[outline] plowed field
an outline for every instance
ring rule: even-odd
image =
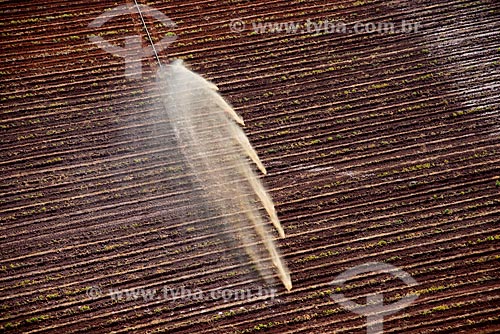
[[[366,317],[341,307],[330,295],[340,291],[361,305],[373,293],[382,294],[387,305],[412,292],[419,298],[405,309],[384,317],[384,333],[498,333],[500,308],[499,260],[500,220],[500,97],[500,3],[496,1],[211,1],[149,1],[147,5],[162,12],[177,25],[172,30],[147,16],[146,21],[155,41],[172,32],[178,39],[159,55],[163,62],[180,57],[197,72],[214,83],[245,121],[245,131],[269,173],[262,179],[273,198],[287,238],[276,240],[291,272],[293,288],[289,293],[278,283],[264,286],[251,264],[240,261],[241,247],[229,234],[217,233],[218,217],[206,210],[206,217],[189,216],[201,210],[195,200],[204,187],[194,183],[178,159],[169,128],[154,103],[155,58],[142,59],[142,79],[126,79],[124,59],[106,52],[88,40],[96,34],[121,47],[126,36],[145,35],[139,15],[123,15],[112,19],[96,30],[87,26],[104,11],[126,3],[111,1],[0,1],[0,329],[8,333],[366,333]],[[309,22],[344,22],[351,28],[355,22],[420,22],[419,31],[386,33],[254,31],[257,23]],[[410,274],[419,284],[411,288],[389,274],[364,274],[339,287],[330,283],[341,272],[368,262],[389,263]],[[277,290],[274,298],[222,298],[220,289],[259,291],[262,287]],[[241,32],[230,31],[230,22],[239,19],[246,25]],[[138,295],[109,296],[108,291],[141,291]],[[172,294],[190,292],[186,298],[176,298]]]

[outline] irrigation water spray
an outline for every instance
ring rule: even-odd
[[[238,124],[243,125],[243,120],[219,94],[216,86],[185,67],[181,60],[176,60],[169,65],[160,67],[157,74],[157,83],[165,112],[185,161],[203,188],[203,200],[216,212],[224,213],[220,219],[236,233],[236,238],[242,242],[246,252],[261,275],[266,279],[273,276],[272,272],[276,270],[278,276],[289,291],[292,287],[289,271],[275,244],[272,234],[260,209],[260,202],[281,237],[286,236],[279,221],[271,198],[251,166],[249,157],[265,175],[266,170],[246,136]]]

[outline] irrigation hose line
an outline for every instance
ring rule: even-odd
[[[152,47],[154,53],[158,63],[161,68],[162,66],[159,57],[150,34],[143,16],[138,3],[137,0],[134,0],[135,4],[141,19],[143,25],[147,35]]]

